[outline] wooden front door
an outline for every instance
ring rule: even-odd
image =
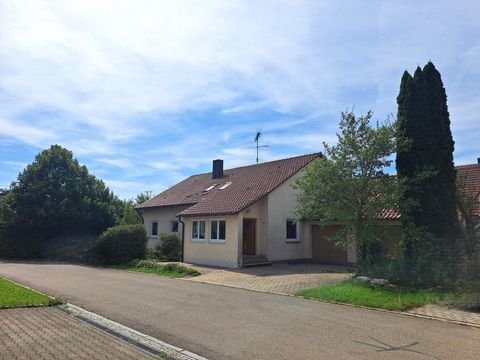
[[[256,219],[243,219],[243,255],[256,255]]]

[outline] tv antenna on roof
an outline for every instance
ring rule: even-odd
[[[261,135],[261,131],[257,131],[254,141],[256,142],[256,162],[258,165],[259,159],[259,148],[268,148],[268,145],[259,145],[259,141],[262,134]]]

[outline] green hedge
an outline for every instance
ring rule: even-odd
[[[109,228],[100,236],[95,246],[95,251],[100,263],[111,265],[126,263],[134,259],[145,258],[147,235],[143,225],[137,224],[139,225],[120,225]]]
[[[153,251],[154,257],[160,260],[165,261],[180,261],[181,257],[181,243],[178,234],[173,232],[171,233],[161,233],[159,236],[159,243],[155,246]]]

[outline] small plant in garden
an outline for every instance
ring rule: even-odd
[[[155,260],[146,259],[144,260],[140,260],[136,262],[135,262],[134,266],[139,268],[143,267],[144,268],[154,268],[159,266],[160,264]]]
[[[191,268],[175,263],[162,263],[155,260],[136,260],[120,267],[125,270],[148,273],[170,277],[175,278],[189,276],[196,276],[201,274],[199,272]]]

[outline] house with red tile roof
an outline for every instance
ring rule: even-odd
[[[356,251],[354,247],[344,250],[336,248],[328,239],[338,230],[338,226],[321,227],[317,221],[305,221],[296,219],[295,212],[297,204],[296,191],[292,186],[301,175],[308,164],[322,156],[319,152],[270,162],[224,170],[222,160],[213,160],[212,172],[191,176],[137,207],[142,214],[146,230],[150,237],[149,246],[153,246],[161,232],[178,232],[182,240],[184,261],[191,263],[234,268],[273,261],[296,260],[310,259],[318,262],[343,265],[356,262]],[[475,213],[480,216],[480,164],[457,166],[458,176],[463,180],[466,193],[479,199],[479,205],[475,209]],[[380,215],[391,229],[392,239],[401,238],[400,215],[396,210],[386,209]],[[390,241],[387,251],[394,253],[399,251],[395,246],[396,241]]]
[[[309,232],[305,233],[303,224],[295,218],[296,194],[292,186],[308,164],[320,157],[320,152],[281,160],[224,170],[222,160],[214,160],[212,172],[191,176],[137,207],[141,211],[146,229],[153,242],[161,232],[178,231],[183,241],[184,257],[185,262],[234,268],[261,262],[311,258],[311,245]]]

